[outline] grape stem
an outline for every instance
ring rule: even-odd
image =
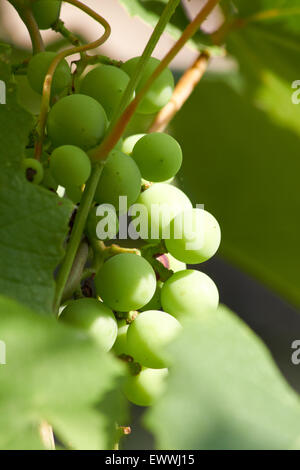
[[[18,0],[8,0],[14,7],[17,11],[20,17],[24,23],[29,33],[32,45],[33,54],[40,52],[45,50],[44,44],[37,24],[31,9],[23,2],[21,2]]]
[[[94,19],[104,27],[104,32],[100,38],[91,43],[71,48],[61,52],[55,57],[51,63],[44,81],[42,99],[38,127],[38,139],[35,148],[35,158],[39,160],[41,156],[45,134],[45,129],[49,107],[53,77],[56,69],[60,62],[68,56],[71,55],[84,52],[98,47],[106,41],[110,35],[111,31],[110,25],[108,23],[104,18],[82,3],[77,0],[65,0],[66,2],[75,6],[83,11]]]
[[[200,54],[191,66],[187,69],[178,82],[175,88],[170,101],[164,106],[156,116],[150,127],[148,132],[164,132],[170,122],[178,111],[179,111],[190,96],[197,85],[203,76],[208,66],[210,55],[208,51],[202,51]]]

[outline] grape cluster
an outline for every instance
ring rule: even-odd
[[[208,310],[216,310],[219,300],[217,287],[207,275],[185,265],[202,263],[214,255],[220,245],[220,228],[215,218],[202,208],[194,208],[188,197],[172,183],[182,165],[182,150],[177,141],[167,133],[150,133],[127,136],[121,139],[106,160],[87,220],[85,233],[91,249],[93,267],[91,296],[85,297],[76,291],[63,307],[60,316],[60,321],[92,337],[105,352],[110,351],[127,362],[132,373],[123,386],[124,393],[131,402],[141,406],[150,406],[163,389],[170,361],[167,345],[180,333],[185,320],[191,317],[199,318]],[[80,204],[83,189],[91,174],[93,165],[91,155],[104,138],[110,121],[116,115],[123,95],[140,58],[136,57],[119,66],[98,64],[84,76],[75,90],[69,65],[66,61],[61,61],[53,76],[44,150],[40,160],[35,159],[33,148],[28,148],[23,163],[25,177],[31,182],[55,191],[59,185],[66,189],[66,195],[76,204]],[[109,239],[115,238],[118,231],[118,216],[125,215],[119,206],[119,196],[126,196],[128,206],[126,210],[136,203],[146,214],[145,218],[131,216],[136,235],[144,245],[139,251],[120,247],[110,250],[111,245],[99,244],[97,227],[104,217],[98,208],[115,207],[114,227],[108,234]],[[152,85],[138,106],[137,114],[156,114],[170,99],[175,86],[171,70],[165,69]],[[27,73],[29,84],[35,92],[42,94],[45,90],[44,82],[55,52],[39,52],[30,60]],[[33,5],[33,12],[40,29],[47,29],[55,23],[59,16],[61,2],[54,0],[37,0]],[[160,62],[151,57],[143,71],[135,93],[140,91]]]

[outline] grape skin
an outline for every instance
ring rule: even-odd
[[[150,264],[143,257],[130,253],[123,253],[114,256],[107,260],[99,271],[95,279],[95,283],[97,292],[104,302],[114,310],[124,312],[139,309],[150,301],[154,294],[156,287],[156,279],[155,274]]]
[[[134,147],[139,140],[147,134],[140,133],[142,134],[138,134],[132,135],[130,136],[125,139],[122,145],[122,150],[125,154],[130,155],[131,155],[134,148]]]
[[[90,175],[91,171],[91,164],[89,158],[85,152],[78,147],[70,145],[66,145],[56,148],[53,152],[50,159],[50,169],[53,176],[58,183],[59,184],[64,187],[81,186],[86,182]]]
[[[139,314],[135,320],[131,323],[127,333],[127,342],[130,354],[133,358],[143,366],[155,369],[160,369],[168,366],[169,358],[164,349],[167,344],[179,333],[181,326],[179,322],[172,316],[162,311],[150,310]]]
[[[39,94],[43,94],[43,86],[46,75],[53,60],[56,56],[56,53],[47,51],[45,51],[34,55],[31,59],[28,65],[27,74],[28,81],[32,89]],[[71,85],[71,72],[68,64],[66,60],[62,60],[57,67],[54,74],[52,82],[51,92],[52,96],[60,93]]]
[[[148,236],[143,237],[147,239],[157,239],[164,238],[164,235],[168,229],[170,222],[178,213],[183,211],[183,210],[192,208],[192,204],[186,195],[179,189],[166,183],[156,183],[140,194],[137,203],[144,205],[148,215]],[[154,208],[154,205],[157,205],[158,215],[157,220],[151,216],[151,208]],[[151,223],[155,233],[151,235]]]
[[[89,96],[78,94],[74,94],[63,98],[56,103],[49,112],[47,127],[48,135],[51,140],[54,147],[65,145],[74,145],[86,150],[93,148],[99,143],[107,127],[107,118],[103,107],[95,100]]]
[[[84,78],[81,85],[80,90],[81,93],[89,96],[97,100],[104,108],[110,120],[119,105],[123,94],[129,81],[129,75],[120,68],[110,65],[100,65],[89,72]]]
[[[161,293],[161,300],[163,308],[179,320],[193,316],[200,317],[208,310],[216,310],[219,302],[219,296],[217,287],[210,277],[203,273],[195,270],[184,270],[174,273],[164,284]]]
[[[138,107],[138,112],[142,114],[151,114],[158,111],[167,104],[171,97],[174,89],[174,79],[172,73],[169,69],[165,69],[154,82],[142,100]],[[142,76],[136,89],[137,94],[143,87],[149,78],[160,63],[160,61],[154,57],[150,57],[143,70]],[[131,77],[135,70],[140,57],[136,57],[131,59],[130,59],[122,65],[122,69]]]
[[[166,380],[168,373],[168,369],[157,369],[143,368],[141,372],[137,375],[128,377],[123,386],[123,391],[128,400],[134,404],[140,406],[152,406],[165,390]]]
[[[124,355],[129,355],[127,344],[127,329],[128,331],[129,324],[127,324],[126,320],[120,320],[118,323],[118,331],[116,340],[113,347],[113,351],[117,356]]]
[[[194,264],[201,263],[211,258],[216,252],[220,244],[221,237],[221,233],[219,225],[216,219],[208,212],[199,208],[185,211],[177,215],[172,221],[170,225],[170,238],[165,241],[168,250],[177,260],[190,264]],[[183,228],[181,238],[174,238],[174,226],[178,225]],[[185,223],[184,221],[187,216],[192,223]],[[190,244],[191,243],[195,245],[193,248]]]
[[[132,158],[118,150],[113,150],[109,155],[104,167],[95,195],[96,202],[101,203],[108,203],[114,205],[117,209],[119,205],[119,196],[127,196],[128,209],[137,199],[141,189],[141,175],[138,167]]]
[[[61,6],[61,1],[53,0],[37,0],[32,5],[32,9],[34,17],[38,25],[39,29],[43,30],[48,29],[56,22],[59,17]]]
[[[35,184],[40,184],[42,181],[44,176],[44,172],[43,167],[39,161],[34,158],[25,158],[22,163],[23,169],[24,169],[27,180]]]
[[[142,177],[147,180],[155,182],[160,182],[165,181],[175,176],[181,167],[182,161],[182,152],[180,147],[176,140],[168,134],[160,133],[150,133],[138,140],[133,149],[132,156],[140,169]]]
[[[105,304],[93,298],[84,298],[70,301],[67,306],[62,312],[59,318],[62,322],[66,323],[74,327],[84,330],[93,337],[100,346],[106,352],[110,350],[115,342],[118,329],[117,322],[113,313]]]

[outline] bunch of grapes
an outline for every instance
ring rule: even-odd
[[[94,338],[103,350],[114,354],[126,362],[131,373],[123,386],[124,393],[131,402],[141,406],[149,406],[162,391],[171,361],[167,347],[180,331],[186,319],[193,317],[198,318],[217,308],[219,300],[218,290],[213,281],[204,273],[186,266],[204,262],[214,255],[220,245],[220,228],[215,218],[202,208],[194,208],[188,197],[172,183],[182,164],[182,150],[177,141],[167,133],[151,133],[129,136],[120,140],[106,160],[87,221],[85,233],[94,257],[90,263],[96,268],[91,278],[92,289],[76,290],[63,306],[60,321],[86,332]],[[31,183],[40,184],[55,191],[59,185],[66,189],[66,195],[78,205],[92,170],[93,164],[90,156],[104,138],[110,121],[117,112],[123,95],[140,58],[132,58],[120,66],[99,64],[88,72],[74,89],[70,67],[65,60],[61,61],[54,74],[51,91],[51,106],[48,116],[44,149],[40,159],[35,159],[33,149],[29,148],[23,163],[25,175]],[[101,220],[97,208],[103,204],[113,206],[118,215],[122,215],[118,205],[120,196],[126,196],[129,209],[136,202],[144,211],[147,217],[133,219],[133,223],[140,240],[140,250],[135,251],[119,246],[111,250],[97,239],[97,225]],[[166,105],[172,96],[174,81],[171,71],[166,68],[152,85],[138,106],[137,114],[154,114]],[[31,60],[28,67],[28,81],[34,91],[42,95],[45,77],[56,53],[39,51]],[[34,3],[34,14],[41,29],[49,27],[59,16],[60,2],[48,1],[51,15],[46,18],[43,14],[47,0],[40,0]],[[145,67],[135,93],[139,92],[160,62],[152,56]],[[115,228],[108,238],[114,238],[118,231],[117,220]],[[147,227],[141,230],[142,222]],[[39,3],[44,5],[41,11]]]

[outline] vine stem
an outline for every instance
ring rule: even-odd
[[[57,315],[65,286],[67,281],[78,249],[80,244],[81,238],[87,218],[102,171],[102,166],[97,162],[90,178],[86,185],[78,212],[76,216],[75,222],[63,262],[57,278],[56,286],[56,290],[54,302],[54,311]],[[148,42],[140,59],[136,72],[131,78],[125,91],[123,99],[118,110],[118,114],[122,114],[122,107],[127,105],[131,98],[132,94],[141,75],[144,66],[146,62],[150,57],[161,35],[175,10],[180,0],[169,0]]]
[[[37,24],[31,9],[29,7],[22,4],[17,0],[9,0],[14,7],[17,11],[20,17],[24,23],[29,33],[32,45],[33,53],[34,54],[45,50],[44,44]]]
[[[103,164],[99,163],[94,168],[91,177],[87,183],[85,191],[84,191],[72,231],[63,262],[57,277],[56,286],[56,290],[54,302],[54,311],[57,315],[59,309],[65,286],[67,283],[73,264],[77,252],[80,244],[82,235],[91,205],[93,201],[95,192],[103,169]]]
[[[38,139],[35,148],[35,158],[39,160],[41,156],[45,134],[45,129],[47,118],[50,101],[52,83],[54,74],[57,67],[62,60],[68,56],[71,55],[84,52],[98,47],[106,41],[110,35],[111,31],[109,23],[101,16],[78,0],[65,0],[66,2],[71,4],[83,11],[94,19],[104,27],[104,33],[99,39],[91,43],[84,45],[73,47],[59,53],[52,61],[44,81],[42,99],[39,119],[38,128]]]
[[[149,129],[149,133],[154,132],[163,132],[175,115],[181,108],[190,96],[197,85],[203,76],[207,68],[210,56],[209,51],[203,51],[197,58],[192,65],[192,66],[187,69],[178,82],[175,88],[170,101],[166,104],[156,116]]]
[[[105,138],[102,143],[93,155],[93,159],[98,161],[105,160],[110,152],[117,143],[123,134],[129,122],[136,110],[139,104],[150,88],[153,83],[178,53],[183,48],[187,42],[196,32],[199,27],[219,2],[221,0],[208,0],[207,2],[194,19],[183,32],[180,38],[162,60],[142,89],[136,96],[134,100],[128,105],[116,123],[112,131]]]

